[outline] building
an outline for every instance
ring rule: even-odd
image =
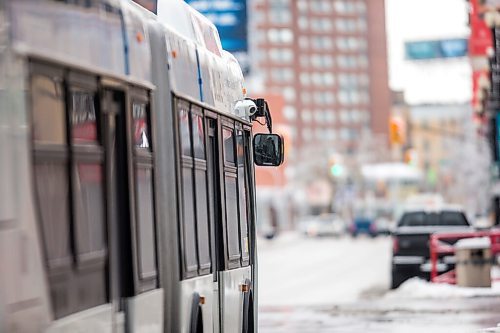
[[[411,107],[409,120],[410,122],[409,139],[415,152],[415,156],[414,165],[423,171],[431,190],[435,190],[438,185],[438,179],[444,183],[451,182],[450,177],[454,176],[457,166],[453,164],[457,153],[457,149],[464,140],[464,125],[470,115],[470,106],[466,104],[461,105],[444,105],[440,106],[432,105],[423,105]]]
[[[282,94],[285,100],[284,115],[290,126],[290,133],[294,143],[294,153],[290,157],[299,164],[305,157],[323,159],[333,152],[354,152],[363,134],[369,132],[387,137],[388,120],[390,109],[390,95],[388,85],[385,27],[384,0],[253,0],[251,4],[250,27],[253,80],[258,82],[257,86],[270,92]]]
[[[425,180],[423,189],[427,191],[437,191],[448,201],[462,204],[471,215],[479,213],[483,214],[488,207],[488,190],[490,181],[488,176],[489,160],[488,146],[484,140],[478,140],[471,120],[473,111],[470,103],[450,105],[420,105],[410,107],[409,128],[409,138],[414,154],[412,164],[418,167],[423,173]]]

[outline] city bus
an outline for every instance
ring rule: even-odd
[[[272,121],[265,100],[247,98],[240,66],[234,58],[222,49],[216,28],[207,19],[180,0],[159,1],[157,16],[129,0],[0,0],[0,332],[256,332],[257,280],[254,165],[277,166],[283,162],[283,140],[275,134],[252,134],[252,121],[262,116],[272,133]]]

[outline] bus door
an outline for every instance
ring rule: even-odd
[[[213,270],[213,289],[214,293],[212,314],[213,312],[213,332],[220,332],[220,324],[221,316],[220,311],[219,286],[218,282],[219,264],[223,263],[223,255],[221,241],[222,230],[220,206],[220,197],[219,174],[218,168],[219,164],[218,144],[217,135],[217,117],[214,113],[210,118],[210,113],[205,111],[206,116],[207,140],[207,166],[208,182],[210,226],[211,247]]]
[[[123,326],[126,331],[139,331],[147,327],[155,331],[161,331],[163,311],[162,307],[163,297],[162,291],[158,287],[158,281],[154,217],[153,160],[150,126],[148,95],[145,91],[128,89],[128,96],[123,90],[106,88],[102,92],[102,105],[104,117],[104,130],[106,153],[106,165],[110,253],[111,258],[110,267],[111,294],[115,310],[122,314],[116,318],[123,318],[119,326]]]
[[[218,221],[221,226],[219,230],[219,247],[221,252],[218,276],[219,300],[220,304],[221,332],[247,331],[245,320],[248,316],[248,306],[250,291],[252,283],[252,273],[250,262],[249,218],[248,193],[248,163],[245,157],[245,136],[241,124],[228,119],[222,118],[219,127],[219,136],[218,149],[220,153],[219,172],[219,194],[221,202],[221,211]]]
[[[132,255],[126,249],[126,243],[130,243],[130,234],[126,231],[129,219],[128,190],[128,182],[121,181],[127,178],[127,166],[125,112],[125,95],[123,91],[110,88],[104,88],[102,94],[102,106],[104,134],[104,140],[106,155],[106,160],[107,214],[109,230],[108,237],[110,245],[110,254],[111,260],[109,269],[110,281],[110,292],[115,312],[120,312],[122,320],[116,324],[120,331],[125,329],[124,308],[120,301],[121,297],[128,294],[127,290],[131,288],[130,274],[126,273],[127,261],[125,257]]]

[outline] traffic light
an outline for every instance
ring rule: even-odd
[[[390,120],[389,127],[389,135],[390,143],[394,145],[403,145],[405,142],[405,125],[404,120],[400,117],[393,116]]]
[[[344,172],[344,168],[339,162],[339,160],[333,157],[329,159],[329,163],[330,171],[331,176],[336,177],[340,177],[342,176]]]

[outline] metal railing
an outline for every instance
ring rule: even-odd
[[[430,236],[430,247],[431,269],[431,282],[438,283],[456,284],[456,276],[455,269],[450,270],[442,274],[438,274],[438,260],[440,255],[455,255],[455,246],[446,242],[451,240],[455,241],[468,238],[489,237],[491,254],[493,258],[500,253],[500,229],[494,229],[494,230],[470,232],[442,233],[435,233]]]

